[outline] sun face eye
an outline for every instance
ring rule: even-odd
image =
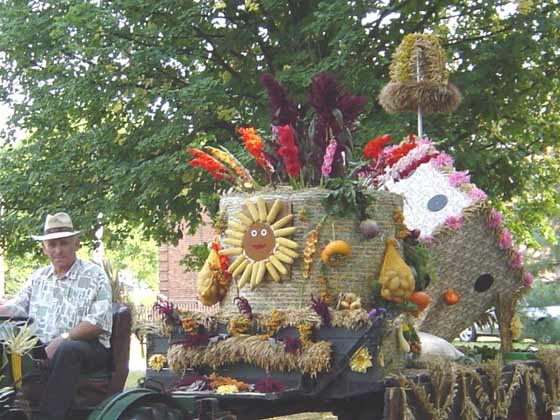
[[[250,231],[250,233],[253,238],[257,237],[258,233],[258,231],[254,229]]]
[[[262,229],[260,233],[261,233],[261,236],[267,236],[268,231],[266,230],[268,229]]]

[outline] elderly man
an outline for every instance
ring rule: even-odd
[[[0,314],[14,315],[24,313],[33,318],[37,335],[46,346],[45,350],[48,357],[48,382],[41,406],[41,417],[56,420],[64,419],[72,403],[80,374],[99,370],[108,365],[109,359],[109,339],[112,327],[111,296],[111,288],[107,276],[98,265],[78,259],[75,253],[79,247],[79,231],[75,231],[70,216],[61,212],[46,217],[43,235],[31,237],[42,242],[43,253],[51,260],[51,265],[39,269],[33,273],[16,296],[0,306]]]

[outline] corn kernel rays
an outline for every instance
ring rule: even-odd
[[[246,210],[238,213],[235,220],[228,221],[228,227],[224,235],[223,244],[231,246],[220,251],[220,255],[233,256],[233,261],[228,270],[236,280],[239,288],[244,288],[247,284],[253,290],[268,277],[276,282],[281,282],[281,276],[288,274],[288,265],[292,264],[299,255],[297,251],[299,245],[288,237],[295,233],[296,227],[289,226],[293,218],[292,214],[280,216],[283,202],[277,198],[269,207],[262,197],[257,197],[254,202],[249,199],[244,202]]]

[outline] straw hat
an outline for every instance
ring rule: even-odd
[[[47,215],[44,227],[43,235],[31,235],[32,239],[40,241],[69,237],[78,235],[81,231],[74,231],[72,220],[68,214],[63,212],[60,212],[53,215]]]

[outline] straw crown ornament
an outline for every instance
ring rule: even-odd
[[[388,113],[413,112],[418,112],[420,107],[422,114],[427,114],[439,112],[450,112],[456,109],[461,100],[460,92],[453,84],[448,81],[448,72],[445,67],[445,55],[438,40],[434,35],[420,34],[408,34],[403,40],[393,55],[390,71],[391,81],[382,90],[379,96],[379,102]]]

